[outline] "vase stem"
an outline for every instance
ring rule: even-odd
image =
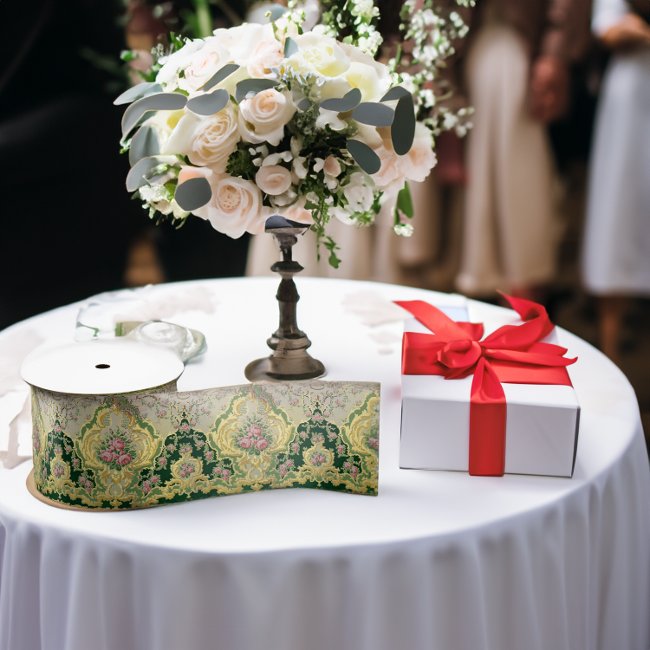
[[[276,295],[279,307],[279,327],[266,342],[273,352],[269,357],[255,360],[246,366],[245,375],[250,381],[265,380],[305,380],[322,376],[325,372],[324,364],[307,354],[307,348],[311,346],[311,342],[305,333],[299,329],[297,322],[297,304],[299,296],[293,277],[295,273],[302,271],[303,267],[292,259],[292,247],[297,241],[296,234],[304,231],[305,226],[276,229],[272,231],[279,245],[283,260],[274,263],[271,269],[282,277]]]

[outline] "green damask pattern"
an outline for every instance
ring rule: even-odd
[[[64,395],[33,388],[34,452],[34,484],[39,493],[48,499],[68,506],[92,509],[127,509],[272,488],[305,487],[377,495],[379,431],[379,384],[342,382],[298,382],[289,384],[256,384],[183,393],[165,392],[93,397]]]

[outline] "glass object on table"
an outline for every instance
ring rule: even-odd
[[[147,288],[142,289],[124,290],[103,293],[93,297],[81,307],[77,315],[75,326],[75,341],[82,341],[126,337],[137,341],[167,348],[175,352],[182,361],[186,362],[204,353],[207,348],[205,337],[201,332],[173,323],[156,319],[136,320],[132,317],[140,311],[146,313],[147,302],[143,293]]]

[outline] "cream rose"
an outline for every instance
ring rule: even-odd
[[[266,24],[245,23],[231,28],[221,28],[214,31],[214,37],[220,44],[230,52],[233,61],[245,68],[256,45],[260,43],[274,38],[272,25],[269,23]]]
[[[351,88],[358,88],[361,93],[363,101],[379,101],[388,90],[390,86],[390,78],[385,70],[381,71],[384,75],[379,74],[376,67],[368,64],[356,62],[352,62],[343,76]]]
[[[278,211],[284,218],[300,223],[309,224],[313,224],[313,217],[311,212],[305,208],[305,199],[303,198],[297,201],[293,204]]]
[[[202,48],[191,56],[189,63],[183,69],[184,75],[178,79],[178,87],[186,91],[191,94],[198,90],[219,70],[224,66],[232,61],[232,57],[228,50],[221,46],[218,40],[213,37],[205,40]]]
[[[240,139],[235,109],[229,104],[216,114],[206,117],[198,116],[188,111],[180,120],[163,147],[163,153],[176,154],[186,154],[193,164],[212,167],[217,173],[223,173],[229,156],[234,150]]]
[[[276,76],[272,69],[279,67],[284,58],[283,48],[279,42],[274,38],[259,42],[253,49],[250,55],[247,66],[247,70],[250,76],[254,78],[273,78]]]
[[[187,42],[180,50],[160,60],[164,62],[161,68],[156,75],[156,82],[160,84],[165,91],[174,90],[179,87],[179,73],[192,61],[192,56],[204,46],[204,41],[200,40]]]
[[[262,196],[260,190],[253,182],[237,177],[223,176],[216,179],[212,186],[213,195],[208,205],[198,210],[196,215],[207,219],[216,230],[234,238],[239,238],[245,232],[257,233],[263,231],[264,223],[268,211],[262,207]]]
[[[274,146],[278,146],[284,135],[284,127],[292,117],[295,112],[295,108],[288,95],[279,92],[273,88],[259,92],[250,99],[245,99],[240,102],[239,124],[243,139],[254,144],[259,144],[266,141]]]
[[[267,165],[261,167],[256,174],[255,181],[260,190],[268,195],[275,196],[282,194],[290,188],[292,182],[291,173],[288,169],[280,165]]]
[[[399,158],[390,145],[382,144],[374,148],[374,152],[379,157],[381,165],[379,171],[373,174],[372,177],[376,185],[382,189],[388,187],[394,182],[402,177],[403,173],[400,165]]]
[[[433,143],[430,130],[421,123],[416,123],[415,135],[413,145],[407,154],[398,157],[398,163],[401,173],[406,179],[419,182],[424,181],[437,162],[436,156],[433,147]]]
[[[308,32],[294,38],[298,47],[298,51],[288,59],[288,64],[300,73],[314,73],[326,77],[339,77],[349,68],[350,60],[341,46],[335,39],[313,32]]]

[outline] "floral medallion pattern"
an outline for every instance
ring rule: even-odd
[[[289,385],[255,385],[209,389],[184,393],[169,392],[89,397],[64,395],[33,388],[34,456],[34,484],[39,493],[49,500],[74,507],[94,509],[129,509],[272,488],[307,487],[374,495],[378,492],[379,390],[378,384],[341,382],[299,382]]]

